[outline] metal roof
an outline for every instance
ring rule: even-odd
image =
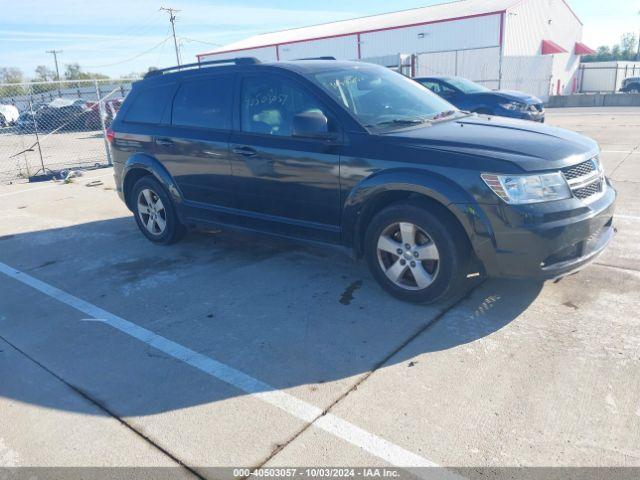
[[[220,53],[289,43],[307,40],[326,38],[396,28],[406,26],[440,22],[503,12],[523,0],[460,0],[452,2],[388,13],[335,22],[285,30],[252,36],[240,41],[232,43],[209,52],[197,55],[198,57],[209,54]]]

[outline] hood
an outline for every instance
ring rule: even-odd
[[[511,90],[498,90],[491,92],[493,95],[498,96],[511,101],[517,101],[528,104],[538,104],[543,103],[542,100],[535,96],[525,93],[517,91]]]
[[[482,157],[511,162],[526,171],[536,171],[560,168],[578,163],[598,154],[599,149],[596,142],[586,137],[570,131],[533,122],[502,117],[482,117],[473,115],[456,120],[445,121],[422,127],[391,132],[386,134],[393,137],[406,146],[417,148],[451,152],[477,157]]]

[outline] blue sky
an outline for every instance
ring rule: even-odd
[[[180,9],[176,26],[181,45],[183,61],[195,61],[195,54],[215,48],[215,44],[226,44],[253,34],[439,3],[443,0],[360,0],[326,0],[315,2],[277,0],[261,1],[253,0],[221,1],[189,0],[167,0],[167,4],[154,0],[110,0],[106,3],[87,0],[0,0],[3,14],[0,20],[0,67],[12,66],[21,68],[27,76],[33,76],[33,69],[43,63],[53,68],[53,57],[44,51],[52,49],[62,49],[59,59],[61,64],[78,62],[85,70],[100,72],[115,76],[142,71],[151,65],[159,67],[176,64],[171,40],[163,42],[170,33],[167,13],[158,11],[163,4]],[[584,41],[591,46],[616,43],[624,32],[640,31],[640,0],[568,0],[585,25]]]

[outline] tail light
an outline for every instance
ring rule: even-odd
[[[107,128],[106,133],[106,138],[109,143],[113,143],[113,141],[115,138],[115,133],[111,128]]]

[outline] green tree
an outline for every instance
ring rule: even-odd
[[[635,33],[625,33],[622,37],[621,46],[622,52],[628,61],[635,57],[637,46],[637,37]]]
[[[97,73],[84,72],[78,63],[74,63],[65,65],[65,71],[64,76],[66,80],[76,80],[99,79],[107,79],[111,78],[108,75]]]
[[[616,61],[617,60],[623,61],[627,60],[630,61],[636,59],[638,44],[638,38],[636,34],[628,32],[621,37],[620,43],[612,46],[599,46],[596,53],[592,55],[584,56],[582,62],[586,62]]]
[[[77,63],[74,63],[65,65],[65,71],[64,75],[65,79],[70,80],[77,80],[81,79],[82,74],[80,65]]]
[[[24,82],[24,75],[22,71],[18,68],[12,67],[4,67],[0,69],[0,83],[19,83]]]
[[[36,67],[35,72],[36,75],[35,80],[42,81],[46,82],[54,80],[56,76],[54,71],[45,65],[40,65]]]
[[[24,95],[24,87],[19,83],[24,82],[24,75],[20,69],[13,67],[4,67],[0,69],[0,83],[5,84],[17,84],[15,85],[4,85],[0,86],[0,98],[4,97],[9,98],[18,95]]]

